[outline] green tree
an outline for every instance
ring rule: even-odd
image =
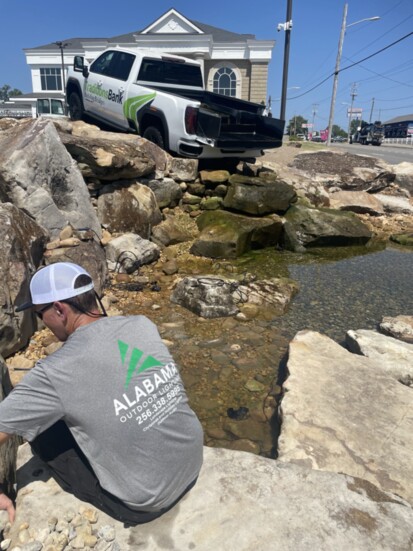
[[[347,137],[347,132],[337,125],[333,125],[332,128],[332,137],[339,137],[337,136],[343,137]]]
[[[294,115],[290,120],[287,126],[286,130],[287,134],[295,136],[296,135],[300,133],[304,133],[307,134],[307,129],[302,129],[302,124],[306,124],[309,121],[300,115]]]
[[[10,97],[19,96],[17,95],[22,95],[22,92],[18,89],[14,88],[13,90],[10,85],[6,84],[4,84],[0,89],[0,101],[8,101]]]
[[[351,135],[355,134],[358,128],[366,125],[369,124],[369,123],[363,120],[352,119],[350,126],[350,133]]]

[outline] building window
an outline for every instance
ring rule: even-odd
[[[236,77],[235,72],[231,69],[227,67],[223,67],[215,72],[213,83],[213,92],[227,96],[236,97]]]
[[[41,86],[42,90],[62,90],[61,68],[40,68]]]

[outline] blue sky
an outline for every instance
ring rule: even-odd
[[[23,0],[17,1],[0,0],[2,19],[0,38],[0,85],[8,84],[25,92],[31,91],[30,76],[23,49],[74,37],[109,37],[142,29],[172,7],[190,19],[238,33],[252,33],[259,39],[275,39],[276,43],[269,71],[268,95],[272,98],[273,115],[278,117],[279,113],[283,65],[285,32],[277,32],[277,25],[286,19],[287,0],[252,0],[194,2],[186,0],[139,2],[135,0],[73,0],[61,3],[54,0]],[[331,75],[334,71],[345,0],[293,0],[293,27],[291,38],[286,119],[301,114],[319,130],[327,128],[333,84]],[[344,70],[339,76],[334,122],[347,130],[347,109],[351,101],[352,84],[356,83],[355,107],[363,109],[363,119],[369,120],[374,97],[373,121],[379,118],[385,121],[397,116],[413,113],[413,34],[385,51],[351,68]],[[380,16],[381,20],[354,24],[345,31],[341,69],[369,56],[413,31],[413,0],[347,0],[348,6],[347,25],[374,16]]]

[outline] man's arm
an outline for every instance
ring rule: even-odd
[[[15,510],[12,500],[6,495],[2,491],[0,487],[0,510],[5,510],[8,512],[10,523],[14,522],[15,514]],[[4,444],[12,435],[0,431],[0,445]]]

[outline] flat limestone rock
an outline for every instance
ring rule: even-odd
[[[300,331],[290,343],[288,365],[289,376],[284,385],[286,391],[281,404],[282,420],[281,434],[279,440],[279,460],[294,463],[316,469],[339,472],[369,480],[384,490],[393,492],[413,503],[413,390],[402,384],[378,367],[376,360],[353,354],[326,336],[310,331]]]
[[[413,344],[413,316],[404,315],[400,315],[395,317],[384,317],[380,325],[380,331],[397,339],[405,342]]]
[[[413,510],[407,502],[393,495],[385,493],[366,481],[335,473],[315,471],[242,452],[213,448],[204,448],[204,464],[197,484],[178,505],[160,518],[148,524],[127,528],[99,511],[93,527],[94,533],[108,532],[111,524],[115,531],[115,540],[103,549],[130,551],[141,549],[156,551],[163,549],[170,551],[194,550],[199,551],[266,551],[274,549],[289,551],[322,549],[339,551],[358,550],[368,551],[409,550],[413,535]],[[26,443],[19,449],[17,516],[10,535],[12,539],[11,550],[16,542],[18,528],[24,523],[29,523],[29,531],[39,534],[47,527],[47,521],[52,517],[62,518],[68,510],[78,511],[85,504],[61,490],[49,476],[47,470],[39,460],[31,456],[29,447]],[[90,510],[89,517],[96,517]]]
[[[351,330],[346,333],[346,345],[350,351],[364,356],[369,358],[375,362],[378,369],[386,371],[389,375],[394,377],[399,381],[410,386],[413,385],[413,343],[407,343],[392,337],[381,334],[375,331],[362,329],[355,331]]]

